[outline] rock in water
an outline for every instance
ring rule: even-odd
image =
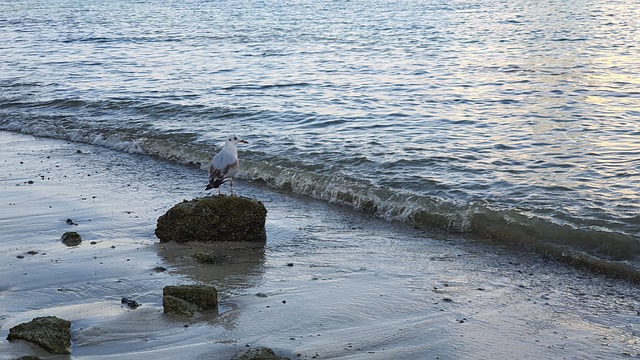
[[[218,304],[217,295],[217,291],[215,287],[206,285],[179,285],[177,286],[165,286],[163,290],[163,304],[165,313],[173,313],[190,317],[193,316],[194,312],[200,310],[207,310],[216,309]]]
[[[290,360],[286,357],[280,357],[276,355],[272,349],[260,346],[246,349],[238,353],[230,359],[233,360]]]
[[[141,305],[138,302],[134,300],[128,299],[125,297],[124,296],[121,300],[121,304],[125,304],[126,305],[130,308],[135,309]]]
[[[195,199],[176,204],[163,215],[159,217],[155,233],[162,243],[171,241],[180,242],[196,241],[203,242],[230,241],[249,241],[262,242],[266,241],[266,235],[265,224],[267,211],[262,202],[249,198],[225,196],[211,196]]]
[[[54,316],[34,318],[31,322],[20,324],[11,328],[7,339],[10,340],[22,339],[38,345],[51,353],[58,354],[70,354],[71,339],[70,322],[66,320],[60,319]]]
[[[163,295],[163,305],[164,313],[169,314],[173,314],[181,316],[189,317],[193,317],[198,308],[195,304],[173,296],[169,295]]]

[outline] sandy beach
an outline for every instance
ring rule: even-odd
[[[418,231],[315,200],[282,193],[239,179],[234,184],[234,192],[263,201],[268,210],[266,247],[232,252],[219,264],[199,264],[188,255],[206,244],[160,244],[154,233],[157,218],[177,202],[205,195],[206,173],[200,169],[94,146],[0,131],[0,319],[0,359],[12,359],[34,354],[43,359],[103,359],[117,357],[132,359],[228,359],[247,346],[268,346],[281,356],[297,359],[621,359],[640,357],[640,296],[636,285],[578,270],[535,254],[479,243],[456,235]],[[38,316],[54,315],[72,321],[72,356],[53,356],[25,342],[5,340],[10,328]],[[189,320],[162,313],[162,289],[165,285],[203,283],[218,287],[221,305],[217,313],[205,313]],[[73,230],[81,234],[83,243],[71,248],[60,242],[62,233]],[[138,301],[142,305],[134,310],[120,304],[122,296]]]

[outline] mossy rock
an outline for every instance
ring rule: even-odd
[[[209,196],[181,202],[175,205],[164,214],[158,218],[155,233],[162,243],[172,241],[181,243],[191,241],[207,242],[226,241],[239,241],[266,242],[265,224],[267,211],[262,202],[250,198],[230,196]]]
[[[63,234],[61,238],[62,242],[66,245],[70,247],[80,245],[82,241],[80,234],[74,231],[68,231]]]
[[[163,305],[164,313],[169,314],[173,314],[188,317],[192,317],[198,310],[198,306],[192,303],[176,297],[169,295],[163,295]]]
[[[195,305],[198,310],[203,310],[216,309],[218,304],[217,295],[217,291],[215,287],[206,285],[179,285],[177,286],[165,286],[163,290],[163,296],[171,296],[186,301]]]
[[[70,354],[71,339],[70,322],[53,316],[46,317],[38,317],[27,323],[20,324],[11,328],[6,340],[15,340],[19,339],[28,341],[37,345],[49,352],[55,354]]]
[[[231,360],[291,360],[287,357],[281,357],[277,356],[273,350],[269,348],[261,346],[246,349],[241,351],[231,358]]]

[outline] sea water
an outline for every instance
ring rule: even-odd
[[[640,46],[640,9],[635,1],[501,1],[383,0],[257,1],[133,1],[25,0],[0,2],[0,129],[95,144],[126,152],[142,153],[205,168],[227,134],[234,133],[250,142],[240,148],[241,177],[286,191],[340,204],[390,220],[425,229],[437,229],[514,244],[526,244],[549,253],[607,267],[618,263],[640,269]]]

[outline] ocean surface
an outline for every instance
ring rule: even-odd
[[[437,229],[510,244],[529,246],[585,265],[640,269],[640,7],[635,0],[458,1],[432,0],[200,1],[46,0],[0,1],[0,129],[99,145],[125,152],[141,153],[205,169],[227,134],[236,134],[250,143],[240,148],[241,178],[262,183],[277,189],[344,205],[386,219],[425,229]]]

